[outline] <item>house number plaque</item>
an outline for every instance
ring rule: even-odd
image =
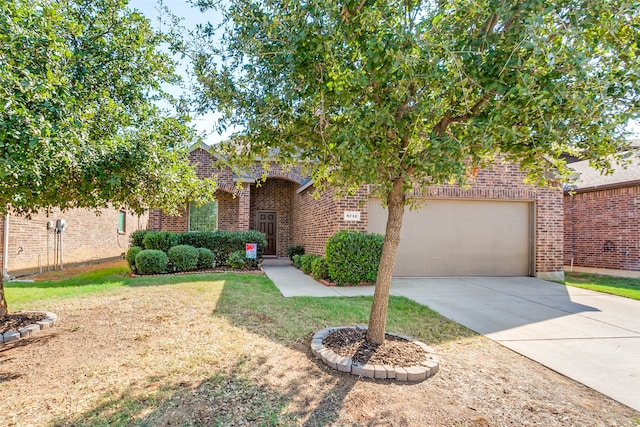
[[[360,221],[361,219],[361,213],[358,211],[344,211],[344,221]]]

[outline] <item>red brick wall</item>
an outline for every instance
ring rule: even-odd
[[[536,210],[535,216],[536,220],[535,243],[535,269],[536,273],[543,272],[557,272],[563,270],[562,256],[564,245],[564,236],[563,217],[564,215],[562,193],[561,189],[539,189],[536,193],[536,200],[535,204]]]
[[[228,192],[218,190],[215,197],[218,202],[218,228],[221,230],[230,230],[237,231],[241,230],[238,220],[239,198]]]
[[[250,216],[249,197],[249,189],[248,184],[243,184],[241,189],[235,186],[234,175],[229,168],[219,166],[213,156],[203,148],[197,148],[190,152],[189,157],[191,164],[195,165],[198,177],[203,178],[216,177],[218,189],[215,196],[218,201],[218,228],[222,230],[228,230],[241,231],[249,229]],[[151,210],[149,228],[153,230],[158,230],[178,232],[188,232],[188,204],[185,204],[185,208],[177,218],[164,215],[161,210]]]
[[[126,234],[118,234],[118,209],[104,209],[99,216],[87,209],[73,209],[62,213],[56,209],[48,215],[44,213],[36,214],[29,219],[23,217],[11,216],[9,221],[8,272],[13,275],[37,272],[40,264],[46,272],[47,264],[47,246],[49,249],[49,263],[53,268],[54,258],[54,235],[49,233],[49,244],[47,245],[47,221],[66,220],[67,226],[62,236],[63,242],[63,257],[64,265],[88,262],[118,257],[127,251],[130,233],[139,229],[147,229],[148,215],[141,216],[126,214]],[[4,217],[2,217],[0,231],[0,248],[4,241]],[[0,249],[0,259],[3,254]]]
[[[314,188],[311,187],[299,193],[294,191],[292,197],[292,228],[291,245],[300,245],[304,246],[306,253],[310,253],[318,255],[324,255],[326,240],[338,231],[338,209],[334,200],[332,191],[325,191],[321,193],[319,198],[314,197]]]
[[[627,187],[574,194],[564,196],[564,263],[570,265],[573,257],[573,266],[615,269],[640,271],[640,224],[639,220],[640,198],[640,186]]]

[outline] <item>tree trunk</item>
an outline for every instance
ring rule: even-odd
[[[374,344],[383,344],[384,338],[386,321],[392,276],[394,268],[397,250],[400,240],[400,234],[404,212],[405,196],[403,189],[404,179],[401,177],[394,182],[392,191],[388,194],[387,199],[388,216],[385,235],[372,306],[369,322],[367,336],[367,341]]]
[[[1,273],[0,274],[0,318],[1,318],[8,314],[8,309],[4,293],[4,284],[3,282],[4,280]]]

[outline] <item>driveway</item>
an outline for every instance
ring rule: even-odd
[[[404,296],[428,306],[443,315],[515,351],[635,409],[640,411],[640,301],[633,300],[525,277],[516,278],[395,278],[392,285],[392,293]]]
[[[552,369],[635,409],[640,411],[640,301],[623,298],[525,277],[511,278],[394,278],[392,285],[392,294],[406,297],[431,308],[450,319]],[[373,295],[373,287],[325,287],[289,265],[264,265],[263,269],[285,296],[342,296]]]

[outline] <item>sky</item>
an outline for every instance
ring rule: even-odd
[[[188,29],[195,29],[198,24],[202,24],[219,21],[219,16],[216,16],[214,11],[201,12],[198,8],[192,7],[188,0],[129,0],[129,8],[136,9],[145,15],[156,29],[162,30],[162,25],[159,20],[158,5],[160,3],[171,10],[173,14],[183,18],[182,25]],[[193,124],[199,134],[203,135],[203,139],[206,144],[211,145],[224,140],[230,136],[231,131],[224,134],[220,135],[213,129],[215,123],[216,117],[213,112],[203,116],[193,116]],[[182,75],[187,87],[190,80],[189,63],[183,62],[177,71]],[[164,89],[173,94],[178,95],[184,92],[181,88],[169,86],[165,86]]]

